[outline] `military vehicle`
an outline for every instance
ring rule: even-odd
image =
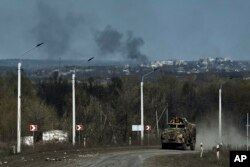
[[[161,135],[161,139],[162,149],[182,147],[182,149],[186,150],[187,147],[190,146],[190,149],[193,150],[195,149],[196,137],[196,125],[188,122],[186,118],[178,118],[176,117],[169,121],[166,128],[163,131]]]

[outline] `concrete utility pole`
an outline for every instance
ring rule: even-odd
[[[75,71],[72,75],[72,143],[74,147],[75,144],[75,125],[76,127],[75,120]]]
[[[140,128],[141,132],[141,145],[143,145],[144,135],[144,111],[143,96],[143,82],[145,77],[149,75],[158,70],[158,68],[155,68],[154,70],[148,73],[143,75],[142,77],[141,84],[141,130]]]
[[[167,104],[166,117],[166,124],[168,124],[168,102]]]
[[[141,145],[143,145],[144,135],[144,111],[143,104],[144,106],[143,101],[143,80],[141,83]]]
[[[34,49],[44,44],[45,43],[41,43],[37,44],[37,45],[33,47],[29,50],[25,52],[20,56],[20,60],[18,64],[18,91],[17,104],[18,102],[17,107],[17,153],[20,153],[21,151],[21,65],[22,67],[21,62],[21,57],[22,57],[30,52]]]
[[[156,108],[156,129],[157,129],[157,137],[159,137],[160,132],[159,132],[159,122],[161,119],[165,111],[166,110],[166,113],[168,112],[168,110],[166,110],[168,106],[166,106],[163,110],[162,113],[160,114],[160,117],[158,118],[158,112]],[[167,115],[167,114],[166,115]]]
[[[156,117],[156,121],[157,135],[157,139],[159,136],[159,125],[158,114],[157,110],[155,111]]]
[[[250,125],[249,126],[249,121],[248,112],[247,114],[247,152],[248,150],[248,144],[249,146],[248,142],[248,138],[249,134],[248,133],[248,129]]]
[[[17,111],[18,109],[17,114],[17,153],[20,153],[21,151],[21,64],[19,61],[18,66],[18,100]]]
[[[74,147],[75,143],[76,129],[76,123],[75,108],[75,71],[77,70],[74,70],[74,73],[72,75],[72,144]],[[92,57],[87,60],[89,62],[95,58],[93,57]]]
[[[222,98],[221,96],[222,92],[222,88],[220,88],[219,91],[219,142],[222,142],[222,117],[221,119],[222,115],[221,113],[222,111],[222,103],[221,105]]]

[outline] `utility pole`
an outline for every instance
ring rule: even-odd
[[[143,145],[144,135],[144,112],[143,105],[144,107],[143,102],[143,82],[145,77],[151,74],[159,69],[160,68],[154,68],[156,69],[152,69],[154,70],[150,72],[145,74],[142,76],[141,85],[141,130],[140,128],[141,134],[141,145]]]
[[[155,112],[156,116],[156,121],[157,135],[157,139],[159,136],[159,127],[158,123],[159,125],[158,115],[157,108]]]
[[[25,54],[26,55],[36,48],[39,47],[45,43],[40,43],[36,45],[22,54],[20,57],[20,60],[18,64],[18,91],[17,104],[18,102],[17,107],[17,153],[20,153],[21,151],[21,65],[22,67],[21,62],[21,56],[22,58]]]
[[[168,124],[168,102],[167,104],[166,117],[166,124]]]
[[[75,125],[76,127],[75,120],[75,71],[72,75],[72,143],[74,147],[75,144]]]
[[[74,71],[72,75],[72,144],[74,147],[75,143],[76,129],[76,125],[75,121],[76,123],[75,108],[75,73],[76,69],[74,69]],[[87,62],[89,62],[95,58],[93,57],[92,57],[88,59]],[[60,61],[61,63],[61,59],[60,57]]]
[[[166,110],[166,114],[168,110],[165,109],[167,109],[168,106],[167,106],[163,109],[162,114],[161,112],[159,119],[158,116],[158,112],[156,108],[156,114],[155,112],[156,116],[156,124],[157,132],[157,136],[158,138],[160,133],[159,130],[159,122],[161,119],[165,111]],[[168,115],[167,113],[166,115]]]
[[[248,144],[249,146],[248,141],[248,135],[249,137],[248,131],[249,125],[250,127],[249,123],[248,112],[247,115],[247,152],[248,150]]]
[[[222,99],[221,95],[222,93],[222,89],[220,86],[219,93],[219,142],[222,142],[222,117],[221,119],[222,115],[222,104],[221,103]]]
[[[61,57],[59,57],[59,63],[58,72],[60,76],[61,70]]]
[[[76,129],[76,125],[75,121],[76,123],[75,108],[75,73],[76,69],[75,69],[72,75],[72,144],[74,147],[75,143]],[[93,57],[92,57],[87,60],[89,62],[95,58]]]
[[[143,100],[143,81],[142,79],[141,86],[141,145],[143,145],[144,135],[144,115]]]
[[[18,65],[18,100],[17,111],[18,109],[17,116],[17,153],[20,153],[21,151],[21,62],[19,62]]]

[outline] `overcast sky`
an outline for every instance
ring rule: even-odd
[[[141,61],[146,59],[151,60],[181,59],[188,60],[194,60],[206,57],[228,57],[234,60],[250,60],[250,0],[0,0],[0,59],[13,58],[19,58],[21,54],[42,41],[46,44],[35,50],[34,49],[30,55],[26,55],[22,58],[28,58],[57,59],[60,57],[63,59],[86,59],[90,57],[95,56],[101,59],[113,59],[118,60],[125,59],[129,59]]]

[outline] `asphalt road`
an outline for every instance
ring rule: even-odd
[[[160,149],[160,146],[135,147],[129,146],[131,147],[110,147],[96,148],[63,150],[59,151],[36,152],[24,153],[18,155],[14,155],[6,157],[2,157],[0,160],[0,167],[35,167],[72,167],[154,167],[157,162],[153,162],[156,160],[152,157],[159,156],[166,156],[170,155],[192,153],[196,153],[196,151],[182,150],[164,150]],[[161,165],[165,167],[165,164]]]
[[[194,153],[194,151],[172,150],[152,149],[148,149],[150,150],[135,150],[127,151],[115,152],[103,154],[89,155],[90,158],[81,158],[77,160],[74,164],[68,166],[73,167],[122,167],[141,167],[145,166],[144,161],[148,158],[155,156],[162,155],[166,155],[166,156],[175,154]]]

